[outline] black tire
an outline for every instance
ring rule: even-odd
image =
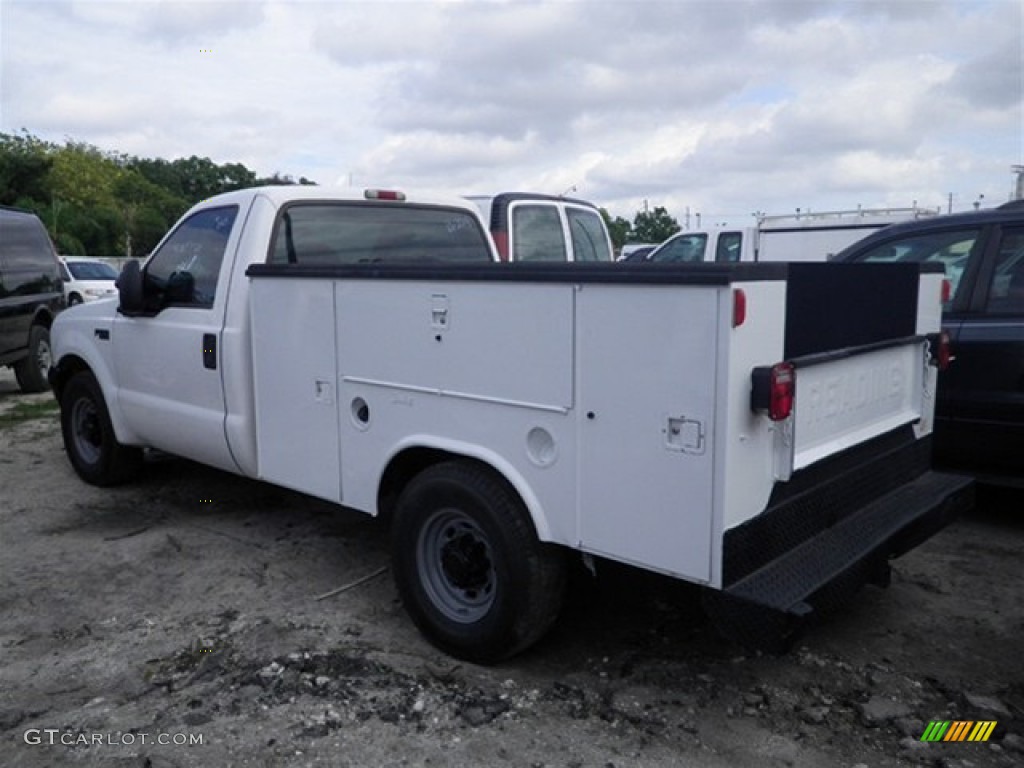
[[[137,473],[142,463],[142,452],[140,448],[125,446],[117,442],[102,392],[93,374],[86,370],[74,375],[65,386],[61,400],[61,425],[65,450],[75,471],[85,481],[96,486],[109,486],[125,482]]]
[[[16,379],[22,391],[26,393],[35,393],[47,390],[49,386],[47,375],[52,364],[52,355],[49,330],[45,327],[40,325],[32,325],[29,333],[28,356],[19,361],[14,367]]]
[[[558,547],[540,542],[524,506],[510,485],[491,471],[469,462],[453,461],[432,466],[415,477],[403,491],[396,506],[392,532],[393,566],[398,591],[414,623],[433,644],[452,656],[482,664],[495,663],[527,648],[541,638],[557,618],[565,591],[566,571],[564,554]]]
[[[83,303],[83,299],[77,294],[71,294],[69,298],[67,303],[69,307],[74,306],[78,304]]]

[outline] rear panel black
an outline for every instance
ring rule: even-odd
[[[889,264],[790,263],[787,289],[785,359],[790,359],[840,349],[877,343],[915,335],[916,327],[920,266],[916,264]]]

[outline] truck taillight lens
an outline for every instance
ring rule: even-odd
[[[733,328],[741,326],[745,322],[747,310],[747,300],[745,292],[738,288],[733,290],[733,311],[732,324]]]
[[[792,363],[782,362],[770,367],[762,367],[754,369],[752,376],[751,405],[753,410],[766,411],[773,421],[783,421],[792,414],[795,396],[795,370]]]
[[[942,280],[941,295],[941,300],[942,304],[946,304],[950,301],[952,293],[952,283],[949,278],[945,278]]]
[[[941,371],[947,370],[950,364],[954,359],[951,348],[951,341],[949,335],[945,330],[928,337],[930,349],[930,361]]]
[[[493,231],[492,236],[499,255],[500,260],[504,262],[509,260],[508,233],[504,231]]]
[[[787,419],[792,412],[795,389],[795,372],[791,363],[781,363],[772,367],[772,371],[770,383],[770,395],[769,416],[774,421],[781,421]]]

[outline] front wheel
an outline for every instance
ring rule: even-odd
[[[468,462],[455,461],[435,465],[415,477],[400,496],[395,512],[392,541],[395,579],[404,604],[414,622],[432,643],[451,655],[477,663],[495,663],[536,643],[557,618],[565,588],[565,564],[563,555],[556,546],[540,543],[520,498],[507,483],[491,471]]]
[[[62,434],[66,452],[75,471],[84,481],[97,486],[115,485],[130,479],[142,464],[142,452],[139,448],[121,445],[117,441],[101,389],[92,373],[84,371],[74,375],[66,385],[60,402]]]

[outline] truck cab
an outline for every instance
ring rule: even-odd
[[[603,218],[596,206],[582,200],[531,193],[502,193],[493,196],[471,195],[466,197],[479,207],[489,227],[501,260],[517,262],[613,262],[611,239]]]

